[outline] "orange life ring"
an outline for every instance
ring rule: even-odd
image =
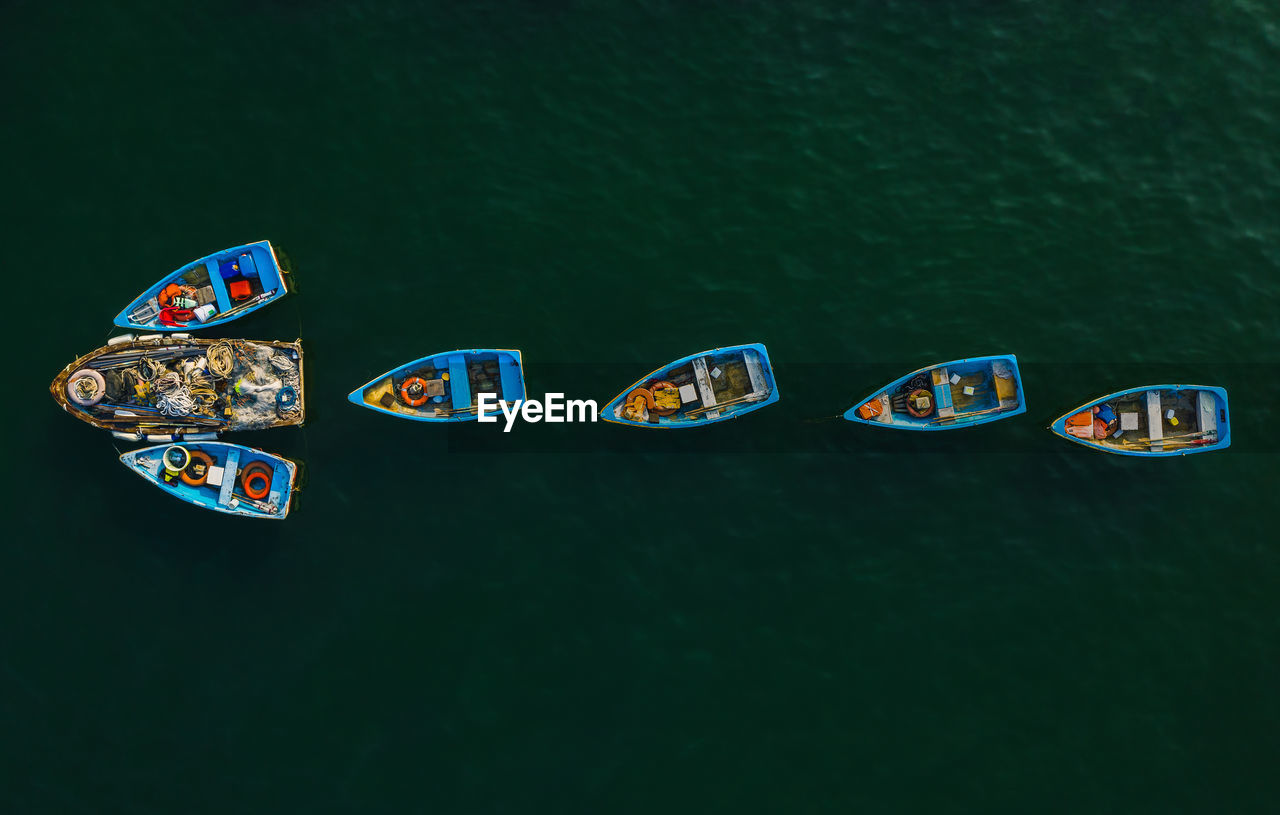
[[[414,407],[418,407],[426,403],[429,398],[426,391],[426,382],[419,377],[415,376],[407,379],[402,383],[399,392],[402,401],[408,405]],[[411,396],[411,388],[416,384],[420,391],[420,396],[416,398]]]
[[[183,483],[192,486],[200,486],[206,483],[209,473],[209,468],[214,465],[214,460],[208,455],[200,451],[190,450],[190,460],[187,465],[181,472],[181,479]],[[203,467],[203,472],[200,476],[193,475],[193,469],[198,464]]]
[[[656,403],[652,393],[649,389],[638,387],[629,392],[625,401],[632,404],[638,398],[644,400],[645,406],[649,411],[655,411]]]
[[[241,472],[241,486],[248,497],[255,500],[260,500],[269,494],[270,489],[272,469],[262,461],[255,461],[244,468]],[[261,487],[256,489],[252,485],[257,479],[261,479]]]
[[[678,392],[678,388],[672,383],[668,381],[657,381],[648,390],[652,393],[662,390],[670,389]],[[656,401],[649,405],[649,409],[660,416],[667,416],[678,412],[678,408],[668,408],[664,409],[655,407]]]
[[[930,391],[923,389],[916,389],[909,394],[906,401],[907,411],[910,415],[916,418],[926,418],[934,412],[933,395]],[[929,401],[929,406],[924,409],[916,408],[915,401],[919,398],[927,398]]]

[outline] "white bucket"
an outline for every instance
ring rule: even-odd
[[[212,304],[206,304],[198,307],[194,311],[194,315],[198,322],[205,323],[217,313],[216,307]]]

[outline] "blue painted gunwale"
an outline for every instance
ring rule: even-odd
[[[115,317],[114,324],[121,327],[151,331],[172,332],[204,329],[224,324],[249,314],[285,296],[288,292],[287,285],[270,241],[260,241],[229,248],[196,260],[165,276],[138,296]],[[203,265],[207,269],[217,302],[218,314],[204,324],[194,320],[181,326],[162,326],[156,319],[148,324],[131,321],[128,316],[170,284],[177,281],[188,272]],[[252,255],[264,292],[275,292],[260,301],[237,311],[228,318],[221,315],[234,307],[218,268],[220,263],[236,258],[245,253]]]
[[[761,342],[739,345],[720,347],[683,357],[655,370],[622,391],[602,409],[600,416],[607,422],[653,429],[674,429],[704,426],[726,421],[762,408],[778,401],[780,397],[767,350]],[[668,421],[668,417],[660,417],[658,424],[618,418],[615,413],[628,393],[650,381],[660,379],[670,371],[692,362],[696,358],[731,352],[751,350],[759,354],[770,393],[766,399],[756,402],[729,406],[719,418],[711,419]]]
[[[1130,388],[1108,394],[1069,411],[1054,421],[1049,428],[1056,435],[1091,449],[1118,455],[1138,457],[1173,457],[1224,449],[1230,446],[1231,436],[1227,393],[1224,387],[1212,386],[1173,384],[1163,384]],[[1117,449],[1078,438],[1066,432],[1065,427],[1068,418],[1108,401],[1152,390],[1193,391],[1205,391],[1213,393],[1217,399],[1219,439],[1216,443],[1185,449],[1162,451],[1133,451]],[[1226,419],[1221,418],[1225,411]]]
[[[1015,356],[1010,354],[973,357],[930,365],[915,370],[895,380],[858,401],[843,414],[843,418],[852,422],[884,428],[931,432],[965,428],[1005,419],[1025,413],[1027,408],[1020,371]],[[945,423],[930,419],[914,422],[905,420],[888,423],[862,419],[856,412],[859,407],[883,394],[892,393],[896,388],[921,373],[927,373],[939,368],[995,362],[1008,361],[1013,368],[1018,404],[1014,409],[994,413],[964,421]]]
[[[174,485],[164,484],[161,477],[163,452],[175,444],[161,444],[124,453],[118,458],[128,469],[150,482],[159,489],[183,501],[202,508],[242,517],[281,520],[287,517],[297,473],[297,466],[293,461],[258,449],[231,443],[214,441],[184,442],[176,444],[192,451],[200,451],[214,459],[214,466],[225,467],[230,451],[237,451],[238,459],[235,489],[242,489],[238,481],[240,471],[253,461],[261,461],[271,466],[273,471],[271,487],[265,502],[270,500],[272,495],[278,493],[281,511],[274,514],[251,507],[241,494],[239,505],[235,508],[218,504],[219,488],[206,486],[191,486],[178,480]],[[151,462],[150,468],[140,463],[144,459]]]
[[[502,398],[507,402],[522,401],[526,398],[526,389],[523,372],[521,351],[512,349],[462,349],[434,354],[421,358],[380,375],[354,390],[348,395],[348,400],[356,405],[399,418],[424,422],[453,422],[476,421],[479,415],[478,411],[461,415],[442,417],[404,413],[387,409],[379,405],[367,403],[363,397],[364,391],[389,377],[396,377],[410,373],[424,367],[429,363],[438,370],[449,367],[449,357],[461,355],[467,358],[478,357],[481,362],[491,357],[497,360],[500,366],[507,361],[515,361],[516,382],[509,383],[518,394],[514,397],[507,393],[506,381],[502,381],[503,389]],[[502,416],[501,409],[493,409],[487,415]],[[434,407],[435,403],[429,402],[422,407]],[[450,382],[457,378],[451,373]]]

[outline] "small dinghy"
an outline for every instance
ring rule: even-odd
[[[662,429],[703,426],[735,418],[778,401],[779,397],[767,351],[763,344],[757,343],[714,349],[677,360],[639,380],[612,400],[601,412],[604,420],[623,424]]]
[[[270,241],[261,241],[230,248],[195,261],[162,278],[126,307],[115,319],[115,324],[126,328],[167,331],[212,327],[244,316],[287,294],[285,277]]]
[[[1086,404],[1057,419],[1049,428],[1057,435],[1093,448],[1123,455],[1140,456],[1177,456],[1226,448],[1231,444],[1227,394],[1224,388],[1189,385],[1151,385],[1119,391]]]
[[[185,335],[123,335],[67,366],[51,383],[51,395],[66,411],[96,427],[112,430],[122,439],[161,441],[212,437],[223,432],[300,425],[304,422],[302,351],[300,342],[198,339]]]
[[[1016,359],[1012,354],[965,359],[919,369],[897,380],[844,413],[846,420],[878,426],[912,430],[934,431],[967,427],[1007,418],[1026,412],[1026,407]]]
[[[256,449],[236,444],[206,441],[148,447],[120,455],[120,461],[131,470],[177,498],[200,507],[230,514],[254,518],[283,519],[288,515],[298,469],[293,461]]]
[[[511,402],[523,401],[526,397],[520,350],[470,349],[441,353],[422,358],[380,376],[352,392],[348,397],[352,403],[395,416],[417,421],[438,422],[471,421],[477,419],[480,395],[491,394],[497,399],[488,401],[492,408],[487,415],[500,414],[496,400]]]

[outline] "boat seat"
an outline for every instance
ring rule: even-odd
[[[232,447],[228,452],[219,493],[218,504],[222,506],[228,505],[232,497],[232,492],[238,476],[238,464],[241,451]]]
[[[710,377],[706,357],[697,357],[692,362],[697,387],[701,401],[703,407],[714,407],[717,403]]]
[[[951,393],[950,373],[946,367],[932,371],[932,389],[937,407],[937,418],[950,418],[955,414]]]
[[[465,357],[461,354],[448,356],[448,365],[450,377],[449,381],[452,400],[452,406],[455,411],[471,407],[472,399],[468,374]]]
[[[1198,426],[1196,430],[1217,435],[1218,425],[1217,402],[1216,395],[1211,391],[1199,390],[1197,394]]]
[[[1159,452],[1163,450],[1163,418],[1161,414],[1161,398],[1159,390],[1146,391],[1146,404],[1148,415],[1148,428],[1149,448],[1154,452]]]
[[[520,368],[515,359],[500,358],[500,379],[501,397],[506,401],[524,400],[525,396]]]

